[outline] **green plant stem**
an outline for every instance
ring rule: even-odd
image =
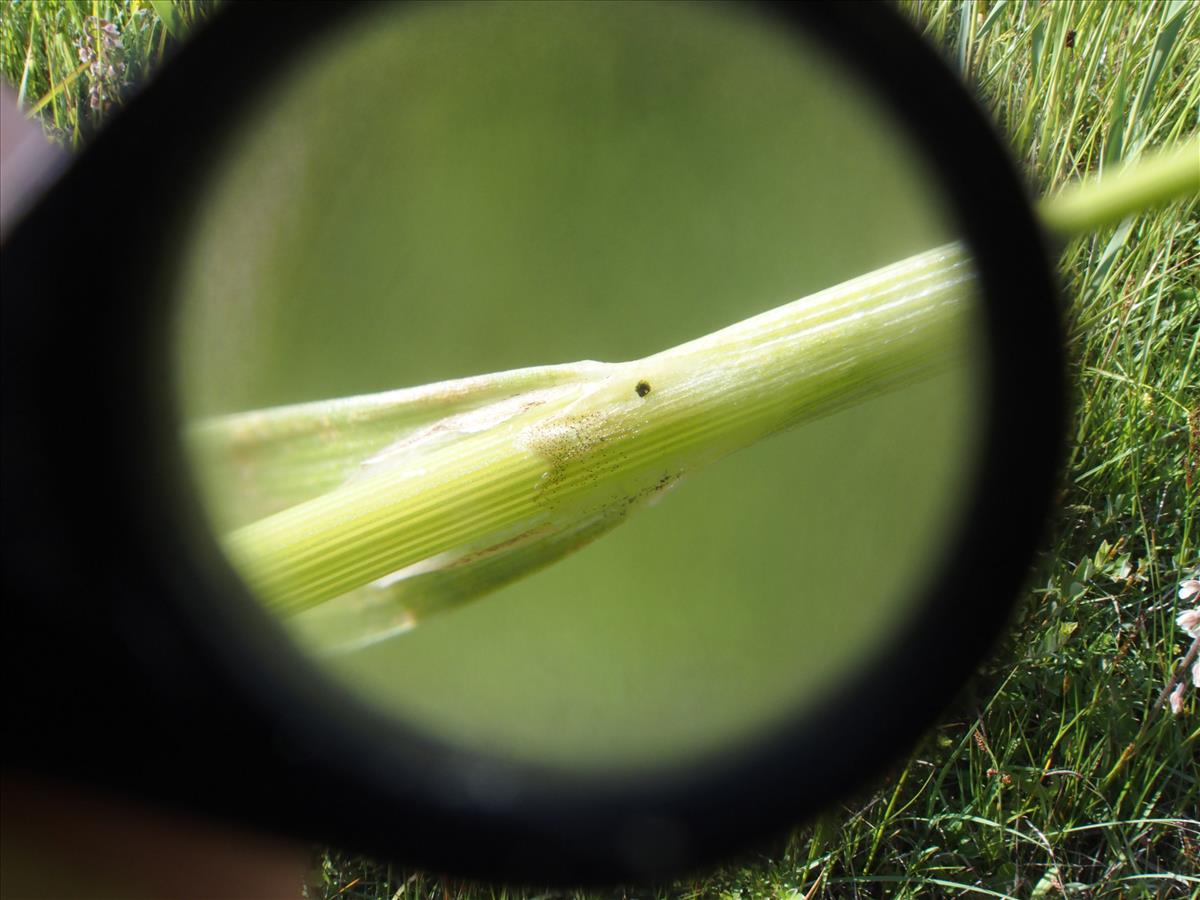
[[[618,518],[695,469],[783,429],[939,371],[963,345],[974,274],[962,247],[952,244],[916,256],[642,360],[614,364],[586,363],[573,381],[528,390],[484,410],[460,438],[419,456],[398,454],[408,464],[388,466],[229,534],[225,545],[249,584],[273,610],[290,615],[454,550],[464,559],[507,550],[576,524]],[[1106,179],[1073,188],[1041,204],[1041,213],[1050,231],[1065,238],[1184,193],[1200,191],[1200,141],[1194,140]]]
[[[645,359],[624,363],[593,365],[590,378],[518,396],[487,429],[467,435],[420,459],[419,469],[405,464],[370,475],[231,533],[226,547],[250,584],[276,611],[294,613],[411,565],[490,536],[496,546],[512,546],[525,537],[573,522],[620,515],[663,490],[684,474],[777,431],[940,369],[958,346],[954,329],[962,329],[975,276],[961,248],[949,244]]]
[[[1042,199],[1038,206],[1039,215],[1048,231],[1063,241],[1119,221],[1128,215],[1149,210],[1184,195],[1200,193],[1200,135],[1181,144],[1149,156],[1110,175],[1082,180],[1069,186],[1055,196]]]

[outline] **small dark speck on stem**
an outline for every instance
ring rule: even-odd
[[[636,385],[635,390],[639,397],[644,397],[650,393],[651,387],[647,381],[641,380]]]

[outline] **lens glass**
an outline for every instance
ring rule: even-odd
[[[885,106],[824,48],[773,19],[731,5],[491,3],[378,8],[329,35],[258,96],[212,166],[183,251],[178,288],[177,379],[185,442],[212,530],[247,583],[325,675],[414,729],[484,753],[579,771],[644,772],[734,751],[826,698],[901,635],[958,530],[975,472],[985,371],[973,273],[940,181]],[[571,363],[640,361],[840,284],[776,322],[638,365],[607,369]],[[383,396],[379,393],[538,366],[563,368]],[[845,287],[846,282],[904,260],[907,264]]]

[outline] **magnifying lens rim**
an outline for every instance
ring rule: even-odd
[[[101,429],[89,451],[109,475],[92,500],[117,516],[115,533],[74,557],[91,560],[88,583],[106,612],[89,621],[122,647],[128,696],[108,698],[147,728],[110,739],[86,761],[38,740],[27,741],[18,762],[36,768],[39,751],[49,769],[116,785],[164,802],[436,868],[495,878],[578,883],[659,877],[699,865],[773,835],[873,777],[931,724],[1003,628],[1044,528],[1063,453],[1065,394],[1061,330],[1049,256],[1022,181],[989,124],[952,73],[894,10],[883,4],[756,4],[762,14],[815,40],[860,77],[861,87],[886,104],[942,183],[980,277],[989,383],[981,459],[964,526],[919,611],[889,649],[874,656],[824,704],[738,756],[647,778],[580,776],[449,747],[375,712],[317,674],[244,589],[207,530],[179,443],[172,382],[168,265],[123,266],[81,310],[77,301],[100,254],[44,280],[48,248],[83,210],[134,210],[133,238],[159,264],[194,197],[180,183],[198,187],[228,133],[262,87],[299,62],[317,38],[360,18],[372,4],[234,4],[224,8],[97,139],[5,245],[5,264],[14,263],[18,298],[39,295],[42,311],[5,302],[6,331],[15,326],[23,341],[64,351],[64,369],[24,378],[13,393],[28,421],[7,417],[4,426],[31,429],[18,459],[30,464],[36,446],[46,467],[70,460],[63,424],[38,421],[35,401],[83,378],[97,379],[88,420]],[[170,760],[148,763],[127,751],[138,740],[171,747]],[[6,379],[35,352],[5,340]],[[72,690],[65,682],[41,689],[30,709]],[[69,310],[79,334],[62,335],[53,323]],[[46,531],[69,543],[70,527],[47,519]],[[88,641],[63,637],[85,659]],[[82,588],[51,580],[63,596]]]

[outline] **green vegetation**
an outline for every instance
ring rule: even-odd
[[[1060,509],[1012,632],[937,726],[878,785],[755,856],[670,886],[626,891],[629,896],[733,897],[954,896],[1188,896],[1200,889],[1200,706],[1193,691],[1176,717],[1156,703],[1189,643],[1175,624],[1178,584],[1200,568],[1200,208],[1195,201],[1137,216],[1070,242],[1060,258],[1077,403]],[[907,3],[903,8],[991,110],[1036,191],[1051,195],[1082,174],[1104,171],[1200,132],[1200,8],[1180,0],[1170,3]],[[122,81],[159,60],[171,34],[191,24],[203,10],[191,4],[7,3],[0,35],[0,68],[58,139],[77,144],[100,122]],[[465,884],[322,850],[308,893],[321,897],[521,897],[544,893]],[[119,25],[122,47],[105,42],[103,21]],[[106,67],[119,51],[124,70]]]
[[[102,123],[130,86],[141,81],[164,59],[173,44],[216,5],[216,0],[35,0],[4,0],[0,33],[0,75],[16,90],[23,107],[39,115],[49,136],[69,146],[80,146]]]

